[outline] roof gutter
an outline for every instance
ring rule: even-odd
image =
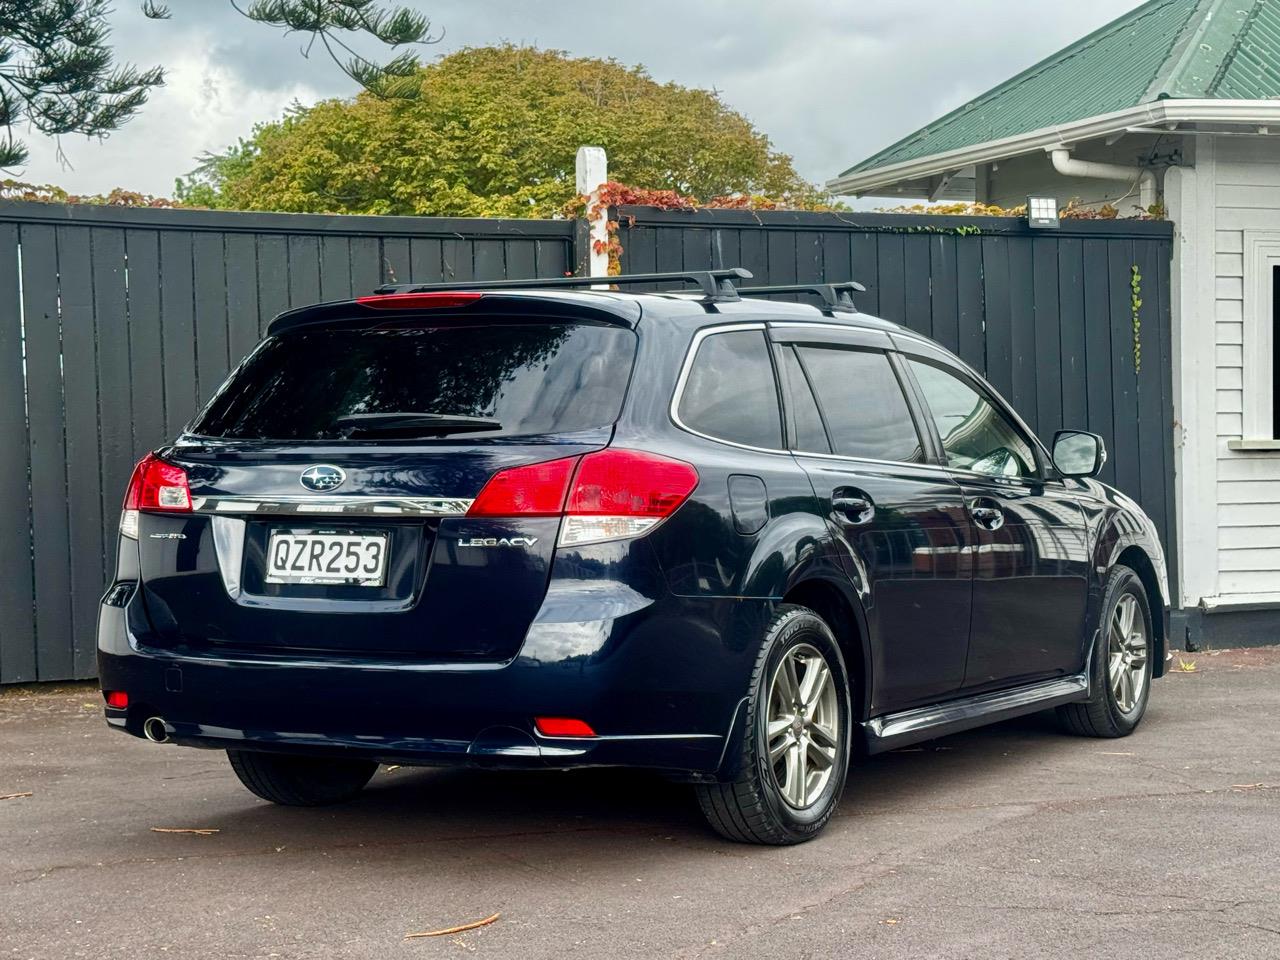
[[[1160,126],[1176,127],[1178,123],[1212,123],[1280,126],[1280,101],[1236,100],[1181,100],[1165,99],[1114,112],[1054,126],[866,171],[849,172],[827,182],[826,189],[837,196],[860,195],[906,181],[922,179],[974,165],[993,162],[1020,155],[1058,148],[1069,148],[1078,143],[1126,131],[1129,127]]]

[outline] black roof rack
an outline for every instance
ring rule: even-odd
[[[393,294],[422,293],[455,290],[503,290],[565,288],[675,282],[680,281],[697,285],[709,301],[739,300],[739,293],[733,281],[752,279],[753,274],[740,267],[702,271],[638,274],[603,277],[570,277],[521,280],[477,281],[423,284],[387,284],[376,289],[376,294]]]
[[[738,295],[743,296],[759,296],[773,294],[796,293],[810,293],[818,296],[824,301],[824,312],[857,313],[852,297],[853,292],[866,292],[866,287],[854,280],[840,283],[816,284],[802,284],[738,288]]]

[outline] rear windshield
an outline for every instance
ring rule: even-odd
[[[604,326],[538,323],[370,329],[330,328],[289,332],[266,340],[222,388],[191,428],[198,435],[230,439],[317,440],[380,438],[499,437],[571,432],[612,425],[619,415],[635,351],[635,335],[629,330]]]

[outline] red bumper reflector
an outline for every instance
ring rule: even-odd
[[[470,305],[483,297],[483,293],[456,293],[448,292],[440,293],[428,292],[421,293],[387,294],[361,297],[356,299],[357,303],[375,309],[394,309],[419,310],[459,308]]]
[[[583,721],[578,719],[554,717],[536,717],[535,724],[537,731],[544,736],[551,737],[567,737],[584,738],[595,737],[596,733],[590,725]]]
[[[108,706],[117,709],[126,709],[129,705],[129,698],[127,692],[121,691],[104,691],[104,696]]]

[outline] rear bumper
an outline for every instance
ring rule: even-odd
[[[141,598],[134,594],[123,607],[104,602],[99,617],[99,670],[103,689],[128,692],[128,710],[105,709],[108,725],[139,737],[148,717],[162,717],[170,741],[179,745],[333,756],[362,756],[382,762],[421,765],[465,764],[504,767],[633,766],[708,777],[722,770],[722,760],[749,677],[752,643],[773,605],[768,601],[666,598],[611,620],[535,623],[518,657],[501,664],[413,663],[235,656],[150,644]],[[599,735],[592,738],[547,738],[533,728],[535,716],[564,716],[586,720]]]

